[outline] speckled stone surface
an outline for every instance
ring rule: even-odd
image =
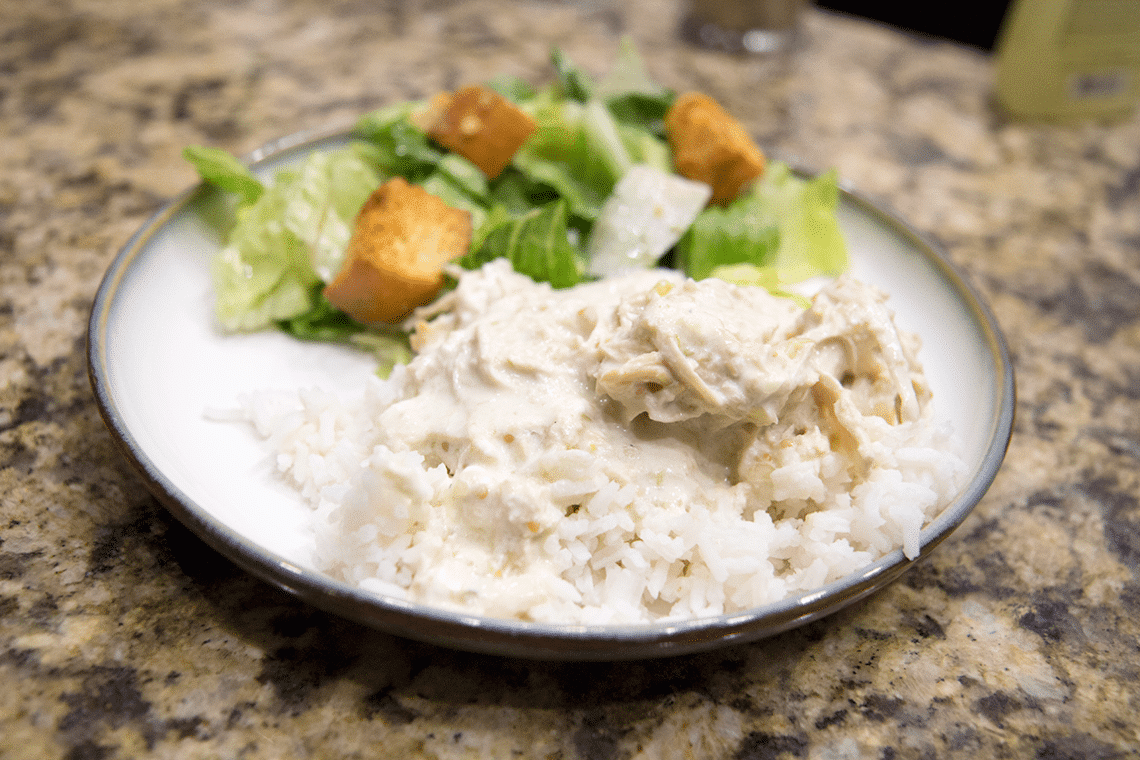
[[[668,2],[605,3],[372,0],[4,0],[0,10],[0,750],[2,759],[376,757],[621,759],[632,758],[1113,758],[1138,756],[1140,724],[1140,120],[1063,127],[1014,124],[992,109],[990,59],[976,50],[913,38],[858,20],[812,12],[802,45],[788,62],[744,61],[689,49],[675,39],[675,13]],[[344,122],[390,99],[420,96],[503,72],[544,80],[549,47],[556,43],[587,68],[602,69],[623,33],[634,34],[657,78],[678,89],[700,88],[725,101],[769,149],[829,167],[942,243],[992,305],[1009,340],[1019,384],[1016,430],[1004,468],[978,510],[933,556],[885,591],[837,615],[767,641],[669,660],[612,664],[537,663],[454,652],[377,633],[317,611],[239,571],[167,515],[118,453],[98,414],[84,367],[84,328],[99,279],[118,249],[160,204],[195,181],[178,154],[186,143],[209,143],[243,153],[286,133]]]

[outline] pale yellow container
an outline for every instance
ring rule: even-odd
[[[998,103],[1012,115],[1023,118],[1058,121],[1103,117],[1120,117],[1131,113],[1140,99],[1140,0],[1014,0],[1009,7],[995,46],[995,87]]]

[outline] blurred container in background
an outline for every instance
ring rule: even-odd
[[[997,39],[995,50],[995,91],[999,105],[1015,117],[1058,121],[1099,117],[1122,117],[1132,112],[1140,98],[1140,0],[1015,0],[1010,7]]]
[[[682,19],[681,33],[683,38],[702,47],[736,53],[766,54],[783,52],[792,45],[798,33],[802,10],[810,0],[690,0]]]
[[[816,0],[816,6],[829,10],[870,19],[921,35],[952,40],[987,50],[991,50],[1010,0],[936,0],[932,2],[909,2],[901,3],[896,0]]]

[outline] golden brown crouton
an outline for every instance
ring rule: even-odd
[[[709,184],[713,189],[711,201],[723,205],[734,199],[764,171],[765,156],[739,123],[710,96],[694,92],[679,96],[666,114],[665,125],[677,172],[685,177]]]
[[[465,254],[470,243],[471,223],[469,212],[450,207],[437,197],[397,176],[382,184],[367,200],[358,214],[341,271],[324,289],[324,295],[336,307],[358,321],[367,324],[399,322],[410,314],[413,309],[428,302],[438,293],[444,282],[442,267],[445,263]]]
[[[537,128],[532,118],[514,104],[493,90],[482,86],[469,86],[450,95],[444,94],[435,96],[426,110],[414,119],[429,136],[451,151],[463,156],[475,164],[491,179],[496,178],[510,162],[517,150]]]

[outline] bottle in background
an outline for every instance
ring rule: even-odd
[[[1140,98],[1140,0],[1014,0],[1003,22],[995,47],[995,86],[998,103],[1013,116],[1039,120],[1060,121],[1088,118],[1125,116],[1131,112]]]

